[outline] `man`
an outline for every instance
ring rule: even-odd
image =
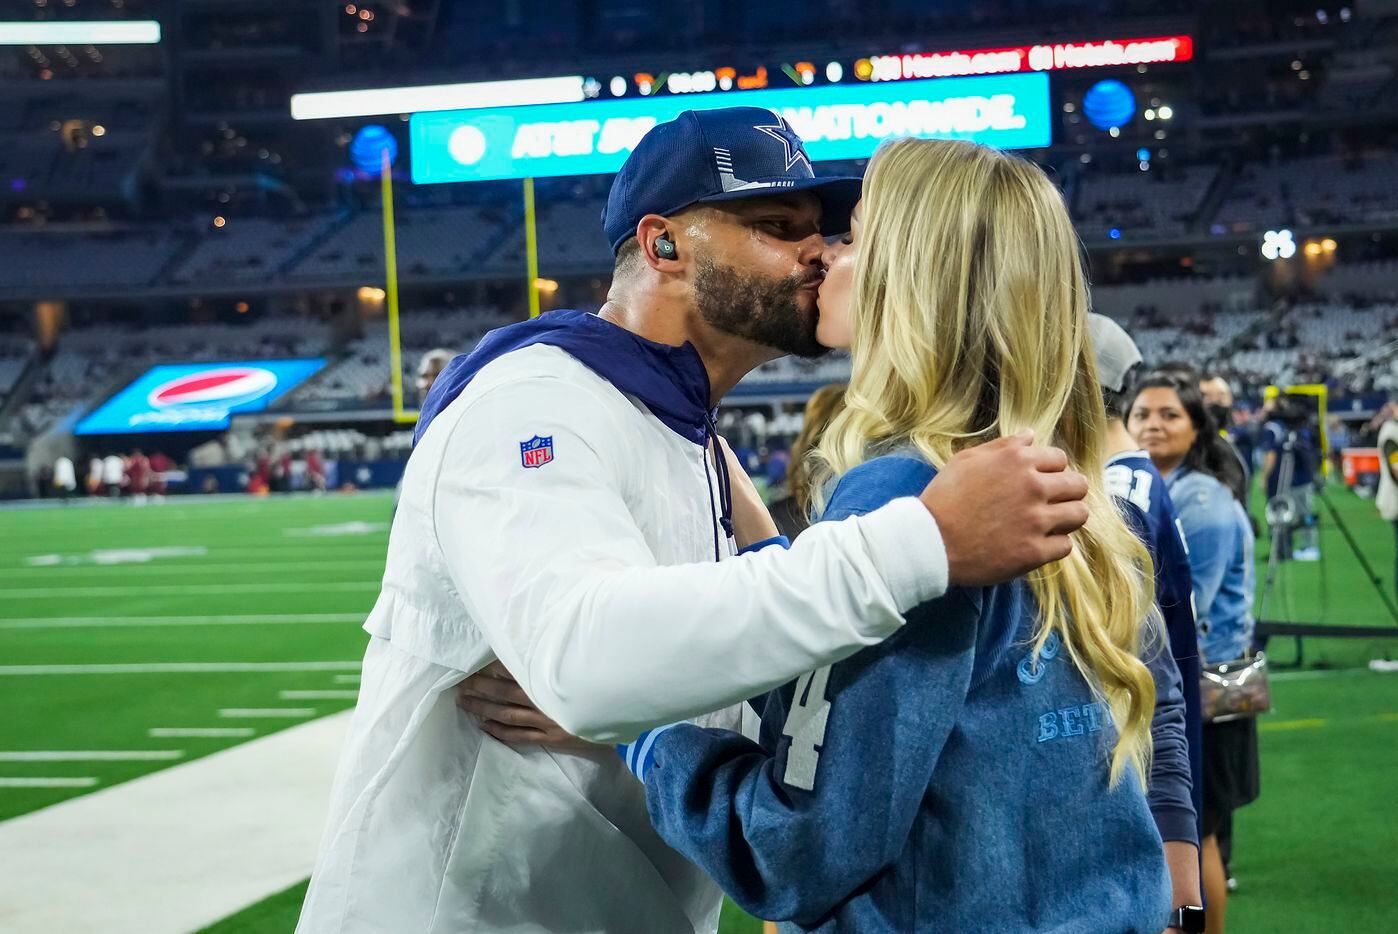
[[[1205,373],[1200,380],[1200,388],[1208,412],[1214,419],[1220,433],[1228,442],[1242,466],[1245,485],[1250,483],[1252,473],[1251,454],[1251,442],[1240,443],[1233,414],[1235,399],[1231,384],[1220,373]]]
[[[135,449],[128,459],[128,492],[139,502],[144,502],[149,487],[151,470],[149,460],[140,449]]]
[[[1273,547],[1280,547],[1282,560],[1318,561],[1320,557],[1317,519],[1314,507],[1315,485],[1320,464],[1311,429],[1306,425],[1307,411],[1295,397],[1283,393],[1264,412],[1266,420],[1261,433],[1262,469],[1268,503],[1283,499],[1290,500],[1293,519]],[[1293,547],[1293,536],[1299,540],[1299,547]]]
[[[714,931],[722,898],[715,886],[653,833],[640,789],[611,749],[568,752],[500,743],[454,706],[453,685],[497,660],[532,704],[567,732],[595,741],[630,740],[646,727],[705,714],[700,722],[737,728],[739,710],[716,711],[882,640],[904,624],[903,613],[956,583],[981,584],[1011,577],[1068,553],[1067,532],[1086,520],[1084,478],[1066,470],[1062,453],[1009,438],[958,455],[923,493],[857,519],[808,531],[793,547],[727,560],[771,531],[733,528],[731,499],[756,493],[717,456],[712,408],[750,369],[786,353],[815,354],[815,300],[826,233],[845,229],[859,181],[815,178],[800,140],[768,110],[736,108],[683,115],[646,135],[617,176],[602,221],[617,257],[610,300],[597,316],[562,310],[494,332],[443,371],[425,402],[391,535],[382,593],[372,613],[359,704],[333,793],[327,830],[298,931]]]
[[[102,462],[102,482],[106,495],[113,497],[117,497],[121,495],[123,487],[126,481],[125,467],[125,459],[114,453],[106,456]]]
[[[419,361],[416,374],[416,385],[420,400],[425,400],[433,384],[442,371],[455,355],[452,351],[442,348],[435,348],[424,353]]]
[[[420,357],[417,368],[415,381],[420,406],[424,403],[433,384],[455,355],[452,351],[442,348],[436,348],[426,352]],[[401,476],[395,489],[394,506],[395,513],[402,496],[403,478]]]
[[[52,482],[60,497],[66,502],[73,494],[77,487],[76,472],[74,462],[66,455],[60,455],[55,462]]]
[[[1157,684],[1156,712],[1152,725],[1153,753],[1148,797],[1164,846],[1176,906],[1201,907],[1198,818],[1202,811],[1202,715],[1199,691],[1200,663],[1191,598],[1192,584],[1187,551],[1163,477],[1127,431],[1125,423],[1142,357],[1132,338],[1115,321],[1095,313],[1088,318],[1108,420],[1106,478],[1108,491],[1124,505],[1127,518],[1150,552],[1155,567],[1156,599],[1164,621],[1170,652],[1148,650],[1147,661]]]
[[[100,457],[94,457],[89,460],[86,488],[89,495],[96,496],[103,492],[103,479],[105,467],[105,460]]]

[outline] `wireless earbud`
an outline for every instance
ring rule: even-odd
[[[665,235],[662,235],[655,240],[655,250],[658,257],[664,259],[675,259],[677,255],[677,249],[674,243]]]

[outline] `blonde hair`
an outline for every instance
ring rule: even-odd
[[[882,145],[869,166],[863,189],[861,242],[852,285],[853,373],[843,412],[833,420],[815,452],[815,489],[879,452],[909,444],[938,468],[962,448],[1032,427],[1037,440],[1064,448],[1072,467],[1089,478],[1089,522],[1072,536],[1072,555],[1027,576],[1040,615],[1032,649],[1036,657],[1051,633],[1057,632],[1074,664],[1109,708],[1118,733],[1108,772],[1114,786],[1131,765],[1144,787],[1150,756],[1150,724],[1155,698],[1154,680],[1139,658],[1144,627],[1153,612],[1153,571],[1149,554],[1127,526],[1105,489],[1103,447],[1107,423],[1087,329],[1088,293],[1077,239],[1060,193],[1040,169],[1027,161],[968,142],[906,139]]]
[[[808,515],[812,503],[811,472],[812,463],[809,455],[815,449],[832,420],[843,409],[846,385],[842,383],[824,385],[810,396],[805,407],[801,431],[793,443],[790,452],[790,478],[788,482],[788,492],[802,516]]]

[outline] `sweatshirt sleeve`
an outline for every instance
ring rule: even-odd
[[[902,498],[873,514],[833,524],[803,536],[790,550],[771,548],[723,562],[660,567],[627,503],[630,496],[653,495],[654,478],[637,476],[627,452],[641,441],[605,401],[567,380],[533,377],[492,387],[434,423],[433,431],[448,432],[434,482],[432,522],[452,583],[495,652],[540,710],[569,732],[596,741],[630,740],[646,727],[687,718],[736,703],[884,639],[902,627],[905,611],[946,591],[948,565],[936,522],[918,500]],[[520,443],[536,436],[552,439],[552,460],[534,468],[522,466]]]
[[[651,749],[652,763],[645,775],[648,809],[664,840],[704,870],[745,910],[763,917],[814,926],[896,859],[904,848],[942,749],[965,703],[974,663],[978,609],[967,592],[959,590],[914,612],[920,620],[884,643],[834,666],[818,669],[770,696],[764,720],[762,746],[729,732],[680,725],[657,736]],[[857,483],[837,490],[829,512],[861,507],[879,494]]]
[[[1162,634],[1156,645],[1147,649],[1145,660],[1155,682],[1156,700],[1151,726],[1152,756],[1147,798],[1151,812],[1163,842],[1180,841],[1198,844],[1198,824],[1192,797],[1192,772],[1186,730],[1186,714],[1180,669]]]
[[[1160,535],[1176,535],[1173,525],[1151,522],[1137,504],[1123,498],[1120,502],[1127,522],[1146,544],[1156,570],[1156,599],[1160,615],[1143,640],[1142,659],[1152,674],[1156,695],[1151,727],[1152,755],[1147,800],[1162,841],[1180,841],[1198,844],[1198,823],[1192,795],[1193,775],[1186,726],[1186,709],[1181,672],[1173,651],[1162,601],[1177,600],[1167,592],[1161,570],[1172,554],[1162,547]]]
[[[1198,491],[1178,497],[1175,504],[1181,524],[1185,530],[1193,592],[1196,623],[1207,632],[1210,611],[1221,587],[1232,555],[1238,546],[1239,528],[1232,511],[1232,495],[1220,483],[1202,486]]]

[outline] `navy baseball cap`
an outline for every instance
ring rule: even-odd
[[[733,107],[713,110],[683,112],[673,120],[653,127],[640,141],[617,174],[602,214],[602,226],[615,254],[625,240],[634,235],[640,219],[648,214],[667,216],[696,203],[722,201],[811,190],[822,202],[822,233],[827,236],[848,231],[852,211],[860,196],[861,180],[856,177],[816,177],[801,140],[778,114],[758,107]]]

